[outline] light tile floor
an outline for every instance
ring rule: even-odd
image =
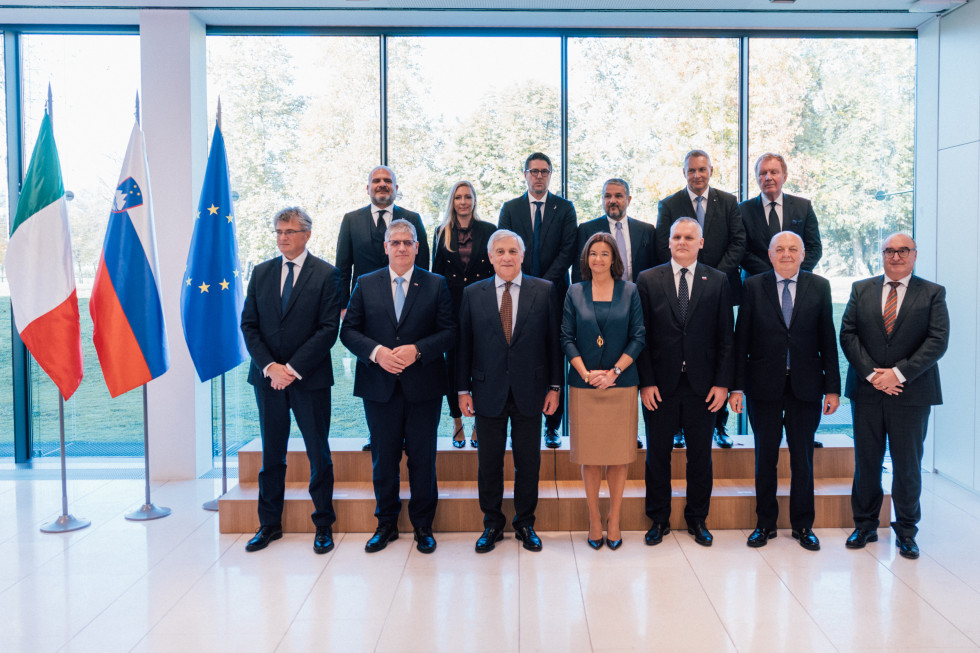
[[[716,531],[713,548],[698,547],[686,533],[671,533],[659,547],[645,547],[642,532],[627,532],[621,550],[590,550],[581,532],[541,532],[545,550],[537,554],[523,551],[511,536],[487,556],[473,553],[476,533],[437,534],[438,550],[431,556],[420,555],[406,534],[379,554],[364,554],[365,534],[338,534],[336,550],[322,557],[312,553],[312,535],[288,535],[260,553],[245,553],[246,534],[220,535],[216,514],[201,510],[201,502],[213,497],[219,483],[210,479],[154,485],[153,502],[174,509],[171,516],[154,522],[127,522],[123,516],[143,503],[142,480],[80,480],[69,482],[70,513],[93,520],[91,527],[71,534],[41,534],[37,528],[60,513],[60,483],[48,480],[0,480],[0,648],[3,652],[92,651],[345,651],[626,651],[630,650],[767,651],[980,650],[980,569],[972,546],[980,540],[980,496],[934,475],[925,475],[919,561],[899,558],[890,530],[879,530],[880,541],[859,552],[843,547],[848,529],[818,529],[823,549],[815,554],[801,549],[785,530],[763,549],[748,549],[745,531]]]

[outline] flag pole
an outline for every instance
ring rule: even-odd
[[[59,389],[58,393],[59,409],[60,456],[62,495],[62,514],[55,520],[41,526],[40,531],[46,533],[68,532],[82,529],[91,525],[90,520],[76,518],[68,513],[65,431],[64,410],[64,400]],[[51,86],[49,81],[48,94],[45,109],[53,128],[53,103]]]
[[[226,434],[226,382],[225,373],[221,373],[221,446],[222,468],[222,490],[220,495],[216,498],[205,502],[202,506],[203,509],[211,511],[218,511],[219,507],[219,499],[227,493],[227,457]],[[221,126],[221,101],[219,95],[217,104],[216,123],[219,130]]]
[[[145,503],[137,510],[125,515],[125,519],[133,521],[144,521],[162,518],[171,514],[171,509],[167,507],[156,507],[151,501],[148,426],[148,410],[147,387],[144,383],[142,387],[143,403],[144,435],[145,491]]]

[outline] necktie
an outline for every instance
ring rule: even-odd
[[[698,196],[696,199],[697,206],[696,207],[696,214],[697,220],[700,226],[704,229],[705,214],[705,210],[703,204],[704,197]]]
[[[282,312],[284,313],[287,307],[293,289],[294,281],[294,270],[295,262],[288,262],[286,263],[288,270],[287,275],[283,287],[281,295],[281,302]]]
[[[543,220],[542,209],[543,202],[535,201],[535,212],[533,230],[533,253],[531,274],[534,276],[540,276],[540,234]]]
[[[401,314],[405,303],[405,292],[403,286],[405,279],[399,276],[395,280],[396,286],[394,294],[394,304],[396,319],[400,321]]]
[[[378,218],[376,228],[380,235],[384,238],[387,229],[387,225],[384,217],[387,212],[388,211],[384,209],[380,209],[378,212]]]
[[[790,325],[793,307],[793,300],[789,288],[789,284],[793,281],[790,279],[783,279],[782,282],[784,286],[783,287],[781,301],[781,307],[784,320],[787,329]],[[787,347],[786,362],[786,366],[788,370],[790,366],[790,355],[789,350]]]
[[[689,288],[686,280],[687,268],[682,268],[680,271],[681,278],[680,279],[678,291],[678,305],[681,321],[682,323],[686,323],[687,312],[689,303]]]
[[[887,297],[884,309],[883,316],[886,334],[890,335],[893,331],[897,315],[897,287],[902,284],[899,282],[891,281],[887,283],[891,287]]]
[[[770,209],[768,217],[771,237],[780,232],[780,223],[775,209],[776,203],[774,200],[770,205]]]
[[[512,297],[510,293],[512,281],[506,281],[505,286],[501,300],[500,311],[501,326],[502,326],[506,341],[508,345],[511,343],[513,318],[512,313]]]
[[[629,258],[623,230],[622,222],[616,222],[616,233],[615,238],[620,255],[623,262],[624,269],[622,277],[625,280],[629,280]]]

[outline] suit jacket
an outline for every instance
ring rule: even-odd
[[[880,276],[855,282],[842,319],[840,341],[845,356],[850,363],[845,384],[845,396],[856,402],[877,404],[887,396],[889,401],[914,406],[935,405],[943,403],[937,363],[948,347],[949,320],[944,287],[912,275],[891,335],[886,335],[882,310],[882,290],[884,277]],[[867,379],[874,369],[897,367],[906,378],[902,392],[896,396],[888,396],[874,388]]]
[[[386,371],[379,364],[369,361],[372,352],[378,344],[392,349],[401,345],[414,344],[422,357],[398,375],[405,397],[410,401],[415,402],[442,397],[446,391],[445,352],[455,344],[456,330],[451,298],[444,278],[418,267],[414,268],[400,319],[396,320],[388,266],[361,277],[354,289],[340,333],[341,342],[358,358],[355,375],[354,395],[371,401],[388,401],[395,390],[396,376]]]
[[[241,319],[241,327],[246,345],[252,360],[247,381],[253,385],[268,385],[272,382],[262,374],[262,370],[271,363],[288,364],[303,378],[294,381],[297,387],[305,389],[322,389],[331,387],[334,383],[330,351],[337,338],[339,322],[340,302],[339,274],[334,266],[309,253],[297,277],[287,306],[284,312],[281,303],[281,282],[282,256],[263,262],[254,268],[249,284]]]
[[[503,412],[508,396],[512,395],[521,414],[529,417],[540,416],[549,386],[562,386],[564,381],[559,340],[559,310],[557,294],[551,282],[523,275],[510,346],[506,341],[501,323],[494,277],[472,284],[463,291],[459,336],[457,344],[457,386],[460,391],[472,391],[476,413],[493,418]]]
[[[496,230],[496,225],[483,221],[475,221],[471,223],[472,251],[469,263],[464,265],[459,255],[457,230],[453,230],[451,237],[451,251],[445,248],[442,238],[442,229],[437,229],[434,235],[432,249],[433,253],[432,271],[445,277],[453,300],[454,314],[458,314],[462,300],[463,290],[467,285],[494,276],[494,269],[490,262],[487,247],[490,235]]]
[[[709,186],[703,231],[704,244],[697,261],[719,270],[728,276],[731,291],[730,296],[733,306],[740,302],[741,280],[739,269],[746,247],[745,228],[739,211],[737,198],[733,195]],[[696,219],[696,214],[686,187],[676,193],[660,201],[656,228],[657,260],[659,264],[670,263],[669,239],[670,227],[678,218],[685,217]]]
[[[370,205],[344,215],[340,228],[336,252],[336,266],[340,274],[342,308],[346,308],[358,277],[388,265],[388,258],[384,251],[384,239],[377,231],[372,218]],[[419,214],[395,205],[388,222],[402,218],[412,223],[417,231],[418,251],[416,258],[416,266],[428,269],[430,258],[428,239]]]
[[[770,231],[767,207],[769,201],[761,195],[738,204],[745,229],[746,239],[746,249],[742,262],[742,267],[748,275],[760,274],[772,269],[768,254],[769,243],[774,234]],[[783,230],[795,232],[803,239],[805,254],[801,269],[811,272],[823,254],[818,223],[810,200],[783,193]]]
[[[544,200],[542,230],[540,237],[540,277],[552,282],[555,286],[562,299],[569,285],[568,269],[576,259],[577,217],[573,204],[567,200],[549,192]],[[521,196],[505,203],[501,208],[498,224],[499,229],[508,229],[520,235],[525,244],[526,253],[522,267],[523,274],[532,274],[532,256],[534,239],[532,217],[527,192]]]
[[[637,281],[647,332],[653,334],[639,359],[638,369],[641,387],[658,386],[662,394],[670,394],[677,388],[683,363],[685,363],[689,383],[697,393],[706,395],[712,386],[731,388],[734,370],[732,305],[729,296],[729,285],[723,273],[700,263],[696,265],[692,277],[686,322],[681,323],[671,265],[666,263],[644,271]]]
[[[633,264],[631,276],[631,280],[635,282],[641,271],[656,265],[656,231],[654,226],[642,221],[627,217],[627,226],[630,242],[630,250]],[[581,281],[580,261],[582,252],[587,242],[594,234],[602,232],[611,233],[607,216],[603,215],[578,226],[577,235],[577,259],[572,264],[572,280],[574,284]]]
[[[570,361],[577,356],[581,356],[587,369],[610,370],[624,353],[636,361],[644,347],[646,330],[636,284],[616,279],[608,317],[601,325],[597,319],[591,282],[577,283],[570,288],[565,300],[561,328],[561,342],[566,358]],[[623,370],[616,382],[616,387],[634,387],[639,385],[637,366],[633,364]],[[569,373],[568,384],[573,387],[592,388],[577,373]],[[599,347],[598,340],[601,335],[604,344]]]
[[[790,372],[788,380],[794,396],[803,401],[819,402],[825,394],[841,394],[841,385],[837,344],[830,285],[825,278],[803,271],[799,273],[789,328],[785,324],[782,312],[781,297],[782,288],[778,285],[775,273],[771,271],[748,278],[744,284],[735,333],[735,374],[734,389],[740,389],[757,399],[774,401],[783,398],[787,381],[786,368],[786,350],[790,352]]]

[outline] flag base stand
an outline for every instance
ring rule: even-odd
[[[145,521],[157,519],[165,517],[171,514],[171,509],[167,507],[158,507],[151,503],[147,503],[136,511],[125,515],[125,519],[132,521]]]
[[[202,509],[210,511],[218,511],[219,509],[218,499],[216,498],[205,502],[202,505]]]
[[[69,514],[60,516],[55,520],[40,527],[40,531],[46,533],[50,533],[69,532],[82,529],[91,525],[90,520],[82,519],[78,519]]]

